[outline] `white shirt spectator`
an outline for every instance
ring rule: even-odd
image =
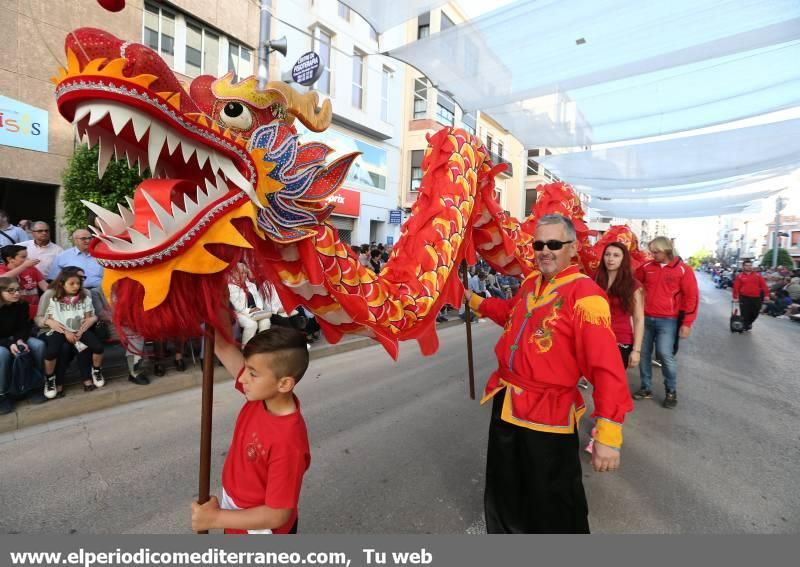
[[[56,256],[63,252],[63,248],[56,244],[51,242],[44,246],[40,246],[33,240],[28,240],[20,243],[20,245],[25,246],[28,252],[28,259],[36,259],[40,261],[36,268],[43,274],[48,275],[51,266]]]

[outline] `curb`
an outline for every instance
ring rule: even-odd
[[[67,396],[54,402],[52,401],[37,405],[21,402],[13,412],[0,416],[0,434],[7,433],[57,420],[78,416],[95,411],[197,387],[202,384],[202,365],[198,364],[191,370],[180,373],[171,372],[165,377],[151,377],[151,383],[145,387],[127,382],[124,377],[111,379],[104,388],[88,393],[81,392],[79,384],[69,387]],[[369,338],[358,338],[344,341],[338,344],[315,347],[310,352],[310,359],[315,360],[372,346],[380,346],[379,343]],[[214,367],[222,371],[215,372],[215,383],[231,380],[231,377],[222,367]],[[463,324],[461,320],[456,319],[437,325],[437,330]]]

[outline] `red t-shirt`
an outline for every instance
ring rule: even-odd
[[[44,277],[38,269],[34,267],[29,267],[16,276],[20,286],[20,299],[29,304],[29,315],[32,320],[36,316],[39,302],[39,291],[38,286],[39,282],[44,281]],[[0,275],[8,273],[9,269],[6,264],[0,264]]]
[[[629,345],[633,344],[634,337],[632,323],[632,313],[624,311],[620,299],[614,296],[608,295],[611,315],[611,326],[616,338],[618,344],[622,344]],[[642,287],[640,283],[636,280],[634,292]]]
[[[246,509],[264,505],[276,509],[293,509],[292,514],[286,524],[272,531],[276,534],[285,534],[289,532],[297,518],[297,509],[303,476],[310,463],[310,452],[306,426],[300,410],[299,400],[295,397],[296,411],[290,415],[276,416],[268,411],[263,401],[246,402],[240,411],[222,473],[222,486],[238,508]],[[247,533],[239,530],[226,530],[226,533]],[[237,376],[236,387],[241,390]]]

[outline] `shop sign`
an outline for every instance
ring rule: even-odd
[[[352,217],[359,217],[360,213],[360,192],[342,188],[340,188],[337,192],[327,199],[327,202],[335,206],[332,214]]]
[[[48,111],[28,105],[10,98],[0,95],[0,145],[9,146],[43,152],[48,152]]]
[[[319,55],[312,51],[302,55],[294,65],[292,69],[292,79],[297,83],[306,86],[310,86],[320,78],[324,70]]]
[[[389,224],[402,224],[402,210],[396,209],[398,210],[389,210]]]

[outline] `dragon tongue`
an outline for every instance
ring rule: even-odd
[[[196,184],[190,180],[172,179],[146,179],[136,189],[133,201],[134,224],[132,228],[145,235],[149,233],[149,227],[151,223],[156,224],[168,233],[177,227],[172,225],[174,219],[170,213],[173,203],[183,204],[183,195],[187,193],[191,195],[197,190]]]

